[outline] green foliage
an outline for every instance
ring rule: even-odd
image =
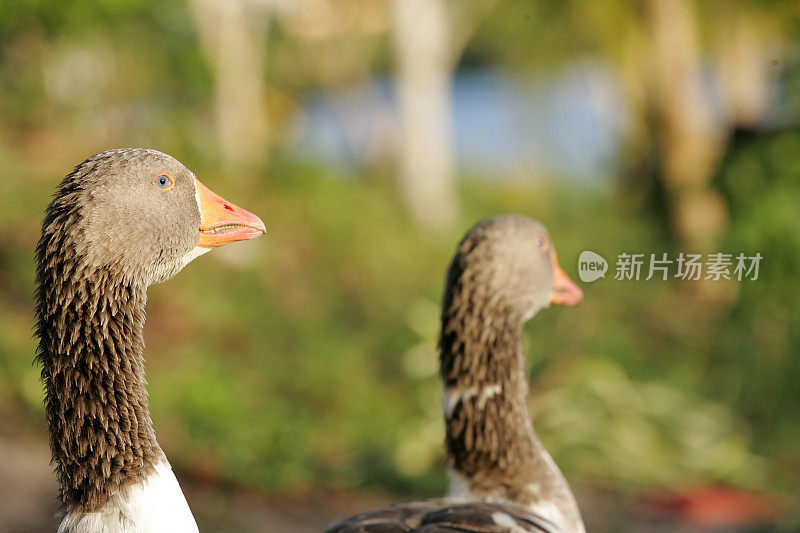
[[[797,421],[800,416],[800,327],[800,303],[796,297],[800,292],[800,218],[797,213],[800,202],[800,130],[792,128],[770,134],[755,135],[751,132],[739,132],[717,178],[720,188],[726,193],[731,209],[731,224],[728,239],[729,248],[752,253],[758,251],[764,256],[758,283],[742,285],[736,303],[730,312],[728,334],[722,336],[709,362],[709,367],[715,369],[709,381],[722,399],[741,410],[752,423],[758,450],[781,461],[792,472],[800,471],[796,450],[800,432]]]

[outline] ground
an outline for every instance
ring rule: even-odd
[[[177,472],[179,479],[202,532],[245,532],[318,533],[334,520],[362,511],[398,501],[396,497],[387,494],[345,493],[289,498],[276,498],[247,491],[240,488],[220,486],[192,478]],[[56,509],[57,485],[49,463],[50,452],[44,439],[33,437],[23,440],[0,437],[0,530],[4,533],[34,533],[56,530],[57,522],[54,517]],[[622,509],[618,499],[597,490],[578,494],[589,532],[656,533],[698,533],[712,531],[716,533],[751,532],[762,531],[755,529],[704,529],[667,520],[644,518],[643,513]]]

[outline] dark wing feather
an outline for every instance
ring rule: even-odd
[[[444,499],[403,503],[378,510],[362,513],[335,524],[327,529],[324,533],[514,533],[559,533],[559,529],[550,522],[516,505],[479,502],[461,502]]]

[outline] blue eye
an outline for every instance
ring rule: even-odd
[[[161,174],[154,178],[153,182],[156,187],[163,190],[167,190],[171,189],[174,185],[174,181],[169,175],[165,174]]]
[[[536,238],[535,242],[538,247],[544,249],[548,248],[549,244],[547,238],[543,235],[539,234]]]

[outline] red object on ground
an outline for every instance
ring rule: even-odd
[[[656,512],[667,514],[690,523],[705,527],[716,527],[762,523],[769,521],[776,511],[776,502],[769,495],[718,486],[701,486],[674,495],[650,497],[645,499],[645,504]]]

